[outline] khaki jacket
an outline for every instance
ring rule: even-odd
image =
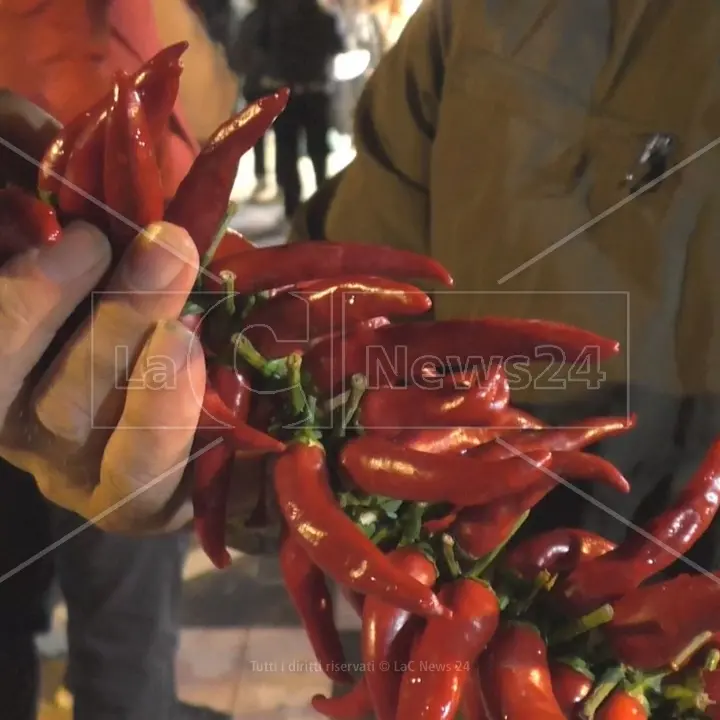
[[[366,88],[356,119],[357,156],[322,209],[326,238],[390,245],[432,255],[446,265],[456,278],[455,292],[434,295],[438,318],[498,315],[547,318],[575,324],[621,340],[625,351],[617,361],[590,365],[591,374],[544,366],[542,382],[516,396],[536,404],[552,420],[580,419],[589,414],[638,412],[638,428],[600,449],[630,475],[635,490],[625,499],[598,490],[594,496],[627,519],[641,519],[660,494],[650,492],[666,481],[675,489],[684,483],[720,426],[720,148],[720,5],[714,0],[425,0]],[[649,138],[658,133],[671,135],[675,142],[667,168],[678,168],[648,191],[634,197],[628,180]],[[569,518],[614,536],[623,535],[624,525],[583,500]],[[564,510],[577,499],[566,493]],[[306,232],[300,219],[295,235]]]

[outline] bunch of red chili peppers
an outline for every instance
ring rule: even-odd
[[[229,199],[239,159],[270,127],[289,99],[284,90],[252,104],[217,130],[172,198],[165,199],[157,159],[177,95],[184,44],[164,49],[133,76],[117,75],[112,93],[62,130],[41,165],[37,199],[14,188],[0,191],[0,211],[12,220],[12,233],[0,236],[0,256],[8,256],[32,244],[58,241],[61,224],[79,216],[105,228],[119,254],[142,227],[163,218],[186,228],[200,249],[204,267],[183,319],[199,333],[208,358],[208,382],[196,442],[194,500],[197,535],[216,566],[228,565],[227,526],[263,531],[277,516],[281,529],[279,553],[284,579],[323,670],[333,680],[354,685],[345,696],[311,700],[321,715],[346,720],[372,713],[380,720],[527,720],[659,718],[720,718],[720,584],[714,575],[686,575],[648,585],[701,537],[716,515],[720,494],[720,442],[716,443],[673,506],[618,546],[582,530],[560,529],[516,542],[512,539],[533,508],[560,482],[598,482],[627,493],[630,484],[611,464],[585,450],[601,440],[631,429],[633,419],[592,417],[571,428],[556,429],[511,406],[509,384],[500,359],[556,350],[557,360],[572,362],[593,346],[601,359],[617,354],[619,344],[582,330],[549,322],[491,318],[438,322],[421,319],[431,308],[431,299],[408,280],[452,286],[451,276],[435,260],[399,250],[316,242],[260,250],[227,228]],[[330,580],[340,586],[362,618],[362,674],[354,680],[334,622]]]

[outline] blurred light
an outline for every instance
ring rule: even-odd
[[[369,50],[363,49],[357,49],[337,55],[334,60],[334,77],[337,82],[345,82],[353,80],[363,75],[367,70],[370,65],[371,59],[371,54]]]
[[[414,14],[419,8],[422,3],[422,0],[405,0],[403,4],[403,12],[407,18],[408,17]]]

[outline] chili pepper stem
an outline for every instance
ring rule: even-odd
[[[301,415],[307,410],[307,397],[302,387],[301,378],[301,369],[302,359],[299,354],[293,353],[287,358],[288,377],[290,388],[290,394],[291,402],[295,415]]]
[[[720,650],[716,649],[712,649],[709,653],[704,663],[704,670],[710,672],[715,672],[720,665]]]
[[[363,395],[367,388],[367,381],[364,375],[360,374],[354,374],[351,380],[351,388],[347,402],[343,407],[341,420],[340,424],[335,426],[333,434],[337,437],[344,437],[351,422],[359,407]]]
[[[624,666],[618,666],[610,669],[604,674],[588,699],[584,704],[580,715],[583,720],[593,720],[596,713],[602,704],[609,696],[624,678],[626,672]]]
[[[533,582],[533,585],[527,598],[514,604],[514,613],[518,616],[522,615],[528,611],[541,592],[550,590],[553,586],[557,579],[557,575],[551,575],[547,570],[543,570],[538,574]]]
[[[427,508],[427,503],[415,503],[410,505],[407,512],[404,512],[402,517],[404,530],[399,545],[401,547],[410,545],[416,542],[422,530],[423,518],[425,512]]]
[[[670,666],[673,671],[677,671],[687,663],[693,655],[701,649],[712,637],[712,633],[707,631],[696,636],[670,663]]]
[[[212,261],[228,229],[233,217],[239,212],[239,203],[235,202],[230,202],[216,234],[210,246],[201,259],[201,269],[205,271]],[[201,271],[199,279],[203,276]]]
[[[279,361],[268,361],[258,353],[246,336],[242,333],[237,333],[231,337],[232,344],[236,352],[252,367],[260,372],[266,377],[271,377],[282,378],[287,376],[287,364],[285,360]]]
[[[555,633],[549,640],[549,646],[567,642],[587,633],[594,629],[611,621],[614,613],[612,606],[607,604],[576,620],[575,620]]]
[[[235,275],[230,271],[224,270],[219,273],[221,280],[222,278],[225,295],[225,302],[228,313],[232,316],[234,316],[236,311],[235,298]]]
[[[462,570],[455,556],[455,540],[449,535],[445,533],[442,537],[443,555],[450,571],[454,578],[459,578],[462,574]]]
[[[529,511],[526,511],[515,524],[505,539],[492,551],[484,558],[477,562],[470,572],[470,577],[478,578],[489,570],[492,565],[510,541],[520,529],[530,515]]]

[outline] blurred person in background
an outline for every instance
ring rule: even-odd
[[[434,315],[440,319],[493,315],[563,321],[620,340],[626,354],[601,364],[588,348],[588,374],[583,382],[573,381],[568,367],[542,367],[555,383],[513,389],[513,399],[526,402],[542,419],[558,426],[589,416],[638,414],[637,427],[630,433],[595,447],[630,477],[633,491],[621,496],[605,489],[590,488],[592,503],[562,487],[533,514],[523,533],[555,525],[581,526],[618,542],[628,530],[618,517],[641,525],[679,493],[720,431],[720,288],[713,268],[720,259],[720,197],[716,143],[720,133],[720,85],[717,80],[720,3],[636,0],[557,0],[553,2],[506,3],[493,0],[424,0],[367,85],[356,114],[356,159],[311,200],[295,224],[293,238],[320,237],[396,247],[434,256],[455,276],[455,290],[434,296]],[[711,571],[720,568],[720,521],[716,521],[687,557]]]
[[[303,135],[318,186],[326,180],[329,151],[331,65],[333,58],[344,50],[345,44],[336,16],[319,6],[318,0],[284,0],[273,7],[274,12],[268,14],[261,32],[261,45],[269,61],[261,84],[267,93],[284,86],[290,87],[292,95],[286,110],[277,120],[274,127],[276,142],[276,172],[278,183],[284,194],[285,217],[289,220],[294,214],[301,200],[301,182],[299,173],[300,143]]]
[[[232,68],[241,79],[242,85],[242,94],[245,102],[250,103],[268,94],[268,90],[263,87],[263,79],[268,71],[268,55],[262,43],[263,32],[271,18],[273,5],[278,0],[255,0],[254,6],[241,21],[233,45],[229,54],[229,61]],[[267,134],[261,138],[253,149],[254,163],[255,186],[251,200],[256,201],[266,201],[274,199],[268,194],[267,167]]]
[[[0,714],[4,720],[35,720],[38,684],[38,664],[33,635],[46,631],[49,621],[45,600],[56,569],[68,609],[69,660],[66,680],[74,698],[75,720],[185,720],[209,716],[177,705],[174,675],[183,559],[188,540],[185,532],[139,539],[103,533],[74,514],[43,501],[31,477],[0,460]],[[9,0],[0,5],[0,86],[25,96],[64,123],[108,93],[115,70],[133,71],[165,45],[181,40],[190,40],[178,102],[159,158],[167,196],[171,196],[211,131],[232,113],[237,95],[237,82],[184,0],[138,0],[78,2],[74,0]]]

